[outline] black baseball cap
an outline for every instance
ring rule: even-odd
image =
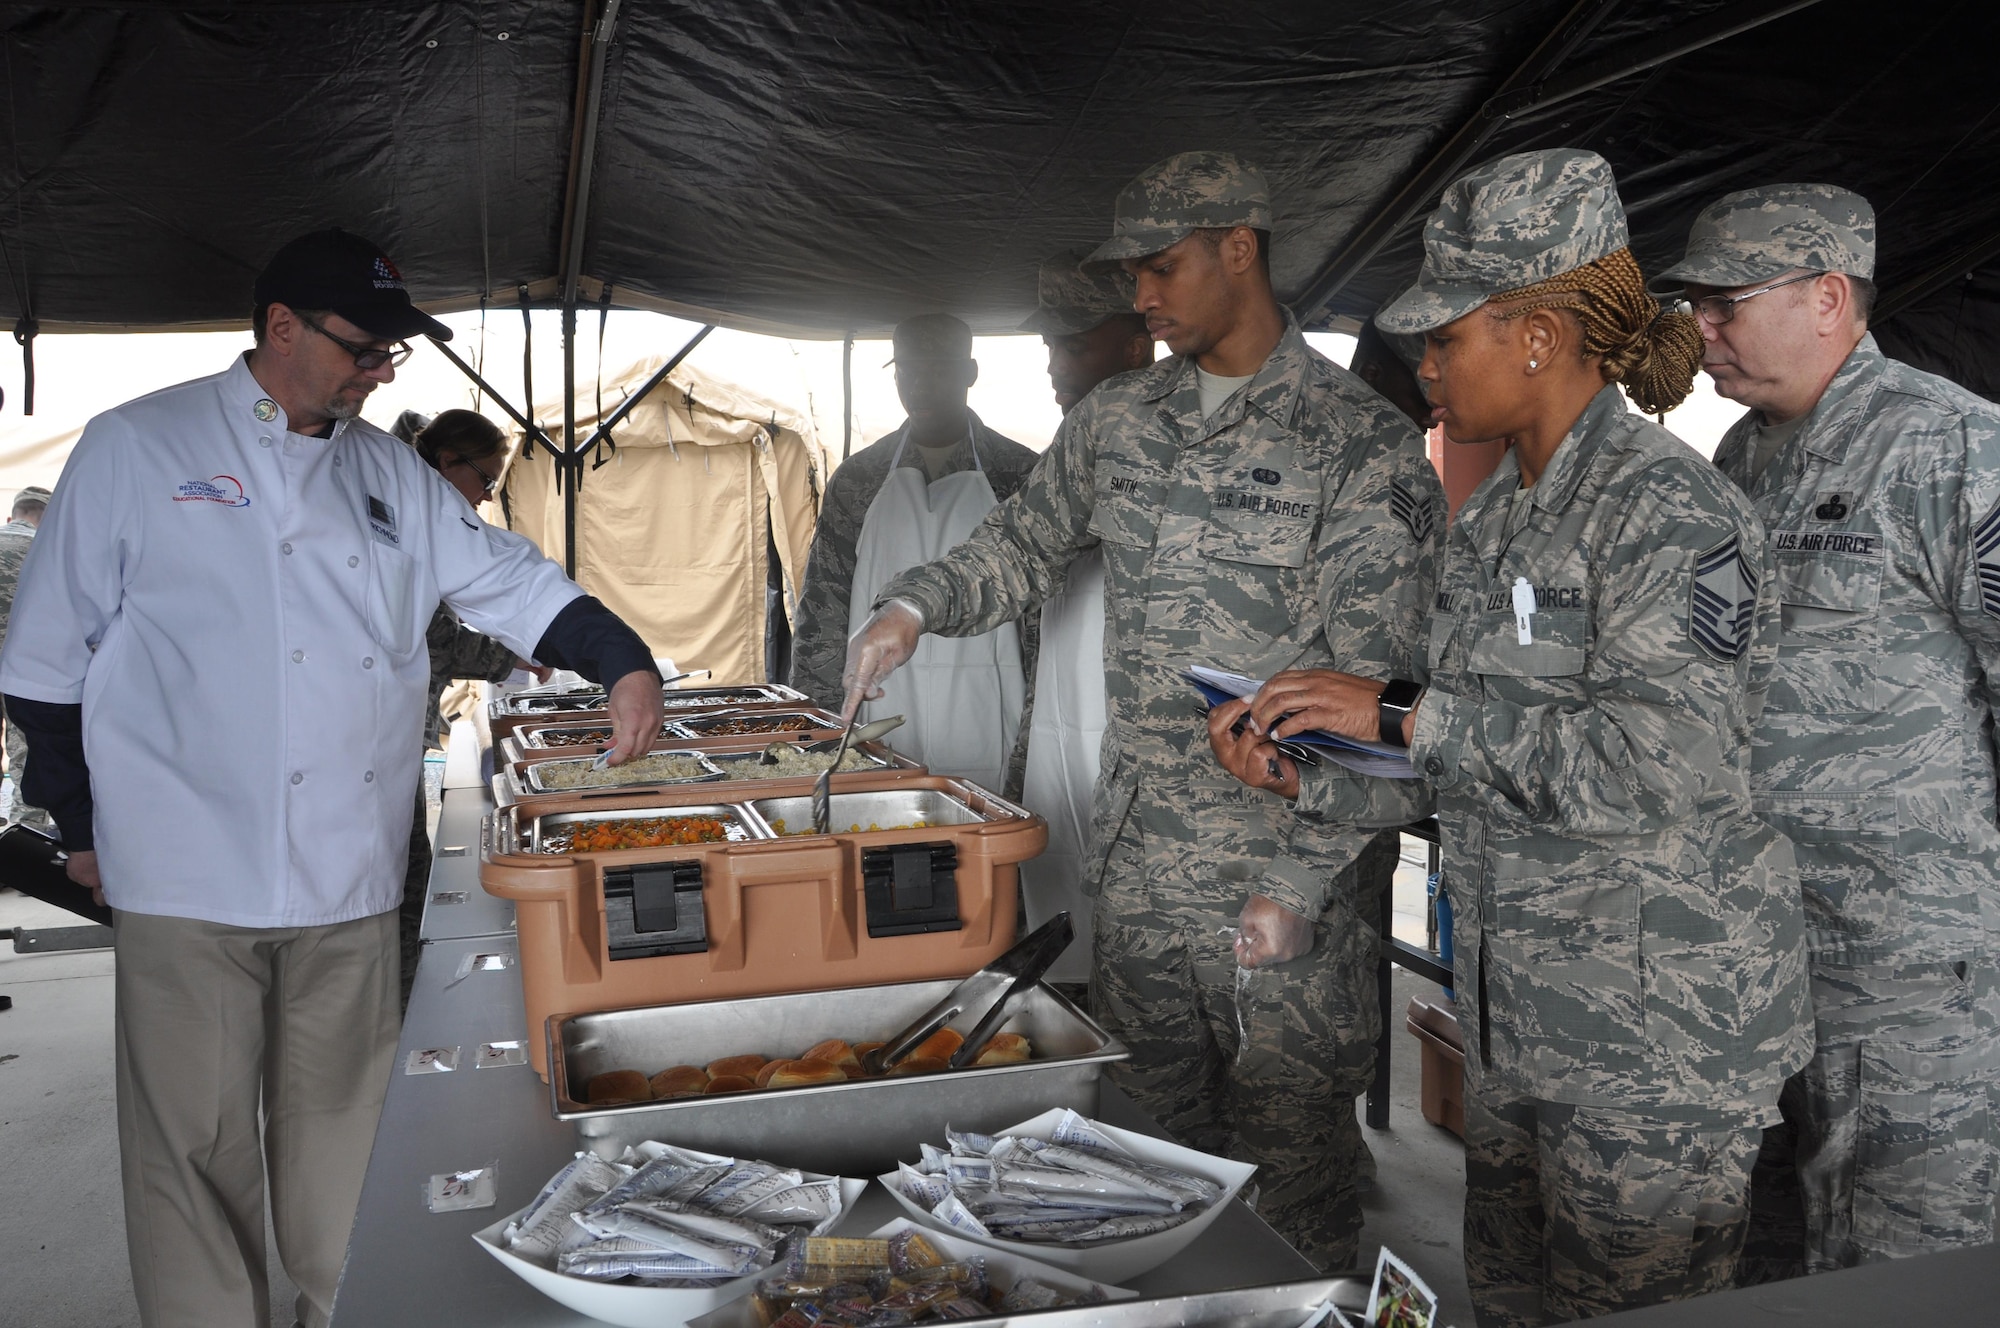
[[[301,310],[328,309],[382,341],[402,341],[419,334],[450,341],[453,331],[412,304],[400,272],[382,250],[363,237],[335,228],[300,236],[280,248],[256,279],[253,298],[257,310],[276,302]]]

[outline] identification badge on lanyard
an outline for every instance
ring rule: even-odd
[[[1512,587],[1512,604],[1516,624],[1518,644],[1525,646],[1533,644],[1532,624],[1531,619],[1537,608],[1535,591],[1525,576],[1519,576]]]

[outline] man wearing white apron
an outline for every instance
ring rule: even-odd
[[[1018,488],[1040,458],[1031,450],[986,428],[965,404],[977,372],[968,325],[947,314],[912,317],[896,327],[894,342],[898,392],[909,416],[902,427],[841,463],[828,485],[806,571],[797,621],[791,682],[821,704],[838,710],[843,700],[840,680],[848,635],[865,617],[877,590],[902,571],[940,556],[972,532],[990,509]],[[1023,775],[1014,755],[1018,730],[1027,723],[1035,656],[1035,613],[979,637],[941,640],[917,659],[900,689],[876,703],[863,717],[903,714],[909,721],[891,743],[941,773],[964,777],[1018,799]]]
[[[1052,981],[1083,984],[1089,976],[1092,900],[1082,889],[1091,810],[1107,713],[1103,660],[1105,566],[1095,550],[1070,566],[1064,588],[1044,601],[1034,687],[1037,706],[1017,745],[1025,749],[1022,802],[1047,820],[1050,840],[1042,855],[1021,865],[1021,886],[1028,927],[1037,927],[1060,911],[1069,910],[1077,937],[1049,971]],[[1092,246],[1078,246],[1043,262],[1038,273],[1038,306],[1020,330],[1040,335],[1049,354],[1048,370],[1055,399],[1066,415],[1103,380],[1152,364],[1156,352],[1142,316],[1135,312],[1133,279],[1119,269],[1087,273],[1079,268]]]

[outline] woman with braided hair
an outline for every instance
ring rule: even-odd
[[[1764,532],[1746,500],[1698,454],[1624,405],[1620,389],[1649,414],[1685,398],[1702,353],[1694,321],[1647,296],[1608,165],[1593,153],[1554,149],[1504,158],[1456,181],[1425,228],[1426,264],[1416,284],[1376,316],[1382,330],[1427,336],[1419,377],[1449,441],[1509,443],[1502,465],[1465,503],[1450,531],[1429,632],[1426,678],[1382,682],[1320,671],[1278,674],[1249,702],[1246,737],[1228,733],[1246,706],[1219,708],[1210,724],[1218,759],[1248,784],[1289,793],[1296,776],[1269,741],[1320,728],[1401,748],[1436,791],[1456,934],[1456,993],[1466,1055],[1466,1268],[1481,1328],[1558,1323],[1730,1287],[1745,1228],[1750,1167],[1784,1079],[1807,1057],[1802,901],[1791,845],[1751,812],[1749,736],[1776,653],[1780,619]]]

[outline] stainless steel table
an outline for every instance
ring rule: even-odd
[[[444,788],[434,841],[433,862],[420,935],[426,943],[481,937],[513,936],[515,928],[514,902],[487,894],[478,881],[481,818],[494,807],[490,792],[483,786]]]
[[[541,1296],[480,1249],[470,1234],[523,1206],[578,1147],[572,1127],[552,1119],[547,1088],[526,1065],[473,1069],[480,1044],[527,1036],[517,967],[456,976],[469,955],[516,953],[511,936],[437,940],[424,947],[334,1309],[335,1328],[435,1328],[442,1324],[517,1325],[575,1328],[591,1323]],[[1237,1201],[1179,1260],[1128,1283],[1147,1296],[1308,1279],[1317,1272],[1254,1213]],[[430,1175],[498,1162],[498,1206],[453,1214],[428,1213],[422,1196]],[[865,1233],[901,1215],[892,1197],[872,1185],[841,1230]],[[1106,1084],[1099,1113],[1108,1123],[1157,1134],[1159,1130],[1121,1092]],[[449,1073],[407,1074],[404,1066],[413,1050],[458,1047],[460,1068]]]

